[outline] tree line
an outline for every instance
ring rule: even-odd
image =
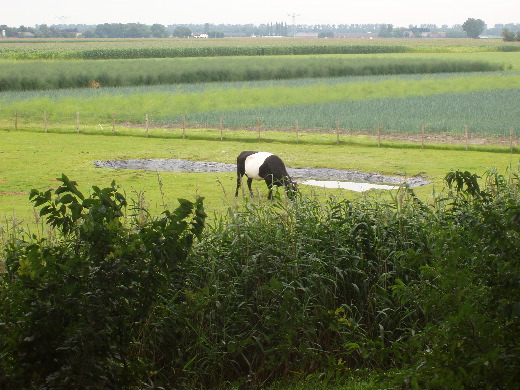
[[[329,38],[350,34],[373,33],[381,37],[391,37],[395,38],[410,37],[421,37],[423,33],[435,34],[444,31],[446,38],[477,37],[482,34],[492,36],[502,36],[505,41],[514,41],[520,39],[520,24],[497,24],[489,29],[482,20],[469,18],[464,24],[450,26],[444,25],[440,27],[434,24],[412,25],[405,27],[395,27],[391,24],[372,24],[304,25],[300,24],[290,25],[284,22],[270,23],[257,25],[249,24],[234,25],[230,24],[190,24],[168,25],[159,24],[147,25],[139,23],[109,23],[94,25],[51,25],[41,24],[34,27],[12,27],[5,25],[0,25],[0,36],[4,38],[74,38],[80,36],[86,38],[148,38],[189,37],[200,34],[205,34],[211,38],[218,38],[238,36],[292,36],[298,33],[315,33],[318,37]]]

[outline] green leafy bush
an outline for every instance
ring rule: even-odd
[[[79,191],[76,184],[64,175],[59,179],[63,184],[54,191],[32,191],[30,196],[35,206],[41,208],[40,213],[59,232],[57,236],[45,239],[14,239],[5,249],[5,263],[6,269],[2,285],[1,306],[0,383],[5,389],[34,388],[115,388],[127,386],[142,378],[147,368],[146,362],[139,360],[139,337],[160,291],[167,285],[183,278],[182,268],[194,239],[201,234],[205,218],[201,198],[194,203],[184,200],[174,213],[165,210],[163,218],[142,223],[132,215],[129,227],[125,221],[127,201],[115,185],[102,189],[95,187],[88,198]]]
[[[444,226],[431,231],[437,233],[432,240],[432,261],[421,271],[425,282],[408,285],[409,293],[416,296],[422,304],[428,321],[418,338],[421,348],[412,360],[412,368],[407,379],[417,388],[454,389],[511,389],[520,381],[518,366],[520,357],[518,347],[520,343],[520,287],[518,283],[520,272],[520,182],[518,174],[512,173],[509,180],[493,171],[488,172],[485,178],[485,188],[481,188],[477,175],[466,172],[455,171],[448,174],[446,179],[450,192],[438,214],[438,224]]]

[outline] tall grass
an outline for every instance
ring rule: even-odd
[[[503,70],[503,65],[479,61],[418,59],[414,60],[394,58],[386,59],[378,58],[330,56],[311,57],[277,56],[268,58],[260,57],[206,58],[174,59],[90,61],[32,61],[28,62],[10,61],[2,61],[2,73],[0,77],[0,91],[31,90],[45,90],[70,88],[111,87],[219,82],[338,77],[342,76],[443,73]]]
[[[65,182],[56,193],[33,191],[31,196],[43,215],[61,229],[63,223],[72,228],[52,241],[19,235],[2,253],[8,261],[0,298],[1,370],[0,384],[8,389],[27,384],[51,387],[80,387],[87,380],[104,381],[105,386],[130,388],[143,387],[205,388],[231,384],[260,389],[277,378],[298,377],[327,381],[389,370],[386,375],[376,376],[378,388],[414,386],[420,388],[509,388],[518,382],[518,278],[520,270],[516,260],[520,245],[520,176],[514,167],[506,177],[489,170],[482,180],[475,174],[455,170],[446,176],[446,189],[428,205],[420,201],[410,189],[403,188],[391,201],[365,197],[354,201],[330,198],[324,202],[301,196],[293,203],[283,198],[283,192],[270,204],[246,203],[213,220],[202,232],[203,215],[202,204],[183,201],[174,214],[166,211],[162,218],[146,218],[137,205],[127,223],[122,223],[124,198],[114,185],[103,190],[93,186],[94,195],[82,202],[71,183]],[[104,314],[90,325],[92,314]],[[54,359],[42,365],[49,353]],[[145,289],[147,280],[155,290]]]

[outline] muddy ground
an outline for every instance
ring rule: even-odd
[[[157,171],[180,172],[215,173],[222,172],[236,172],[236,165],[225,163],[198,161],[191,161],[179,159],[131,159],[127,160],[94,161],[94,165],[101,168],[141,170]],[[411,177],[387,176],[376,173],[372,173],[326,168],[315,168],[303,167],[297,168],[287,167],[288,172],[296,181],[311,180],[329,180],[370,183],[379,184],[389,184],[398,185],[406,183],[411,187],[416,187],[429,184],[429,181],[424,178],[419,176]]]

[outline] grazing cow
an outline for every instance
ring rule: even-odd
[[[292,199],[297,191],[297,185],[290,177],[282,160],[277,156],[267,152],[249,151],[243,151],[237,158],[237,184],[235,196],[238,196],[238,192],[244,175],[248,176],[247,183],[251,196],[253,195],[251,186],[253,179],[265,181],[269,190],[268,199],[273,199],[273,186],[284,186],[288,196]]]

